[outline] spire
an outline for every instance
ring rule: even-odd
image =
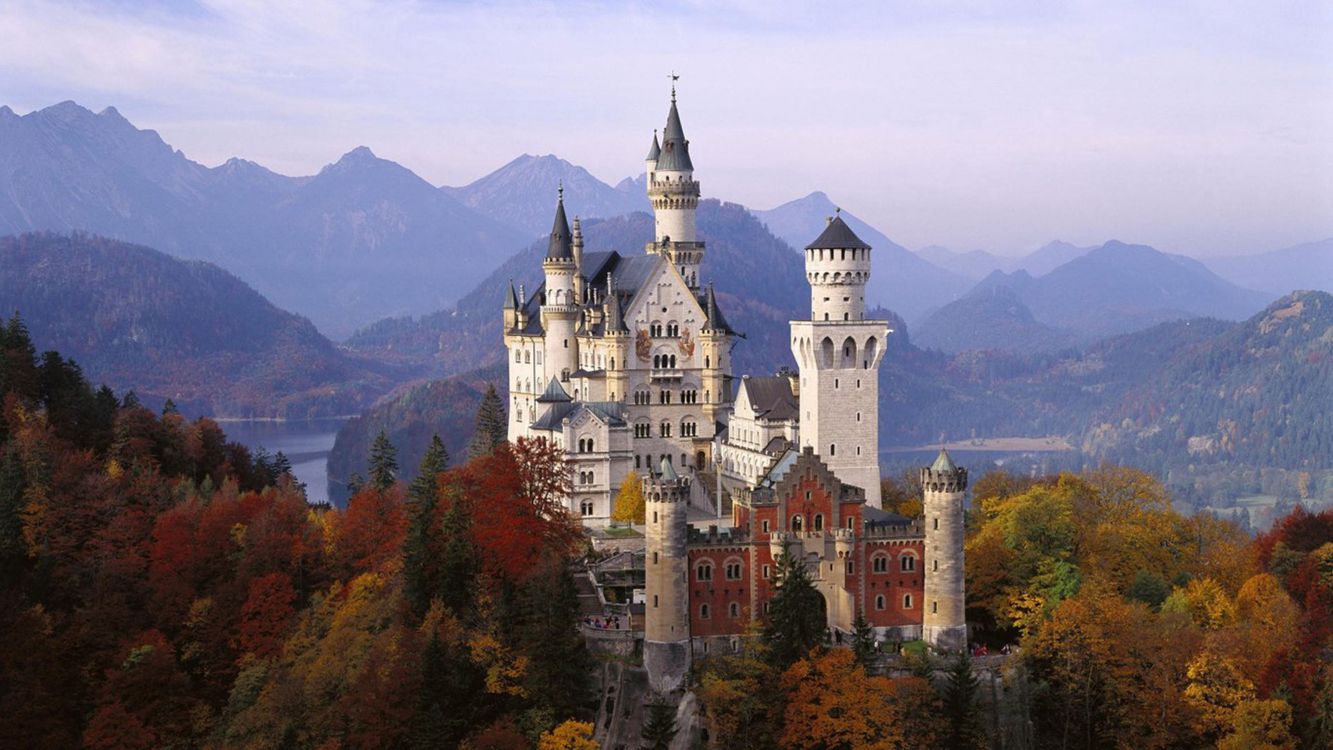
[[[731,332],[730,328],[717,304],[713,285],[710,283],[706,292],[705,305],[705,312],[706,316],[704,328],[718,331]]]
[[[664,482],[672,482],[677,481],[679,477],[668,457],[663,454],[659,467],[660,480]]]
[[[607,316],[605,329],[609,332],[618,332],[627,331],[623,323],[619,303],[618,294],[615,289],[612,275],[608,272],[607,279]]]
[[[661,153],[657,161],[657,169],[665,171],[692,171],[693,167],[688,151],[688,142],[685,137],[675,99],[675,90],[673,82],[672,100],[662,138]]]
[[[563,204],[563,187],[561,183],[558,193],[557,207],[549,242],[548,251],[546,258],[550,260],[558,260],[573,259],[571,243],[571,233]]]
[[[517,310],[519,306],[516,292],[512,280],[510,278],[508,291],[505,302],[504,309],[509,310]]]
[[[658,132],[655,128],[653,135],[653,138],[651,146],[645,161],[656,162],[661,154],[661,150],[658,139]]]
[[[931,470],[937,472],[952,472],[956,470],[956,466],[945,448],[942,446],[940,452],[931,467]]]

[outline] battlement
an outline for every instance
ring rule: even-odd
[[[715,525],[710,525],[706,531],[690,527],[688,531],[687,543],[692,546],[731,546],[748,543],[751,537],[749,533],[742,529],[731,529],[721,530]]]
[[[921,482],[924,490],[930,492],[938,492],[953,493],[965,491],[968,485],[968,473],[966,468],[960,467],[937,469],[928,467],[921,470]]]

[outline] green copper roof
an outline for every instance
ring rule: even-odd
[[[670,460],[664,455],[661,460],[659,471],[660,477],[662,481],[675,481],[679,478]]]
[[[952,472],[956,470],[956,466],[949,455],[946,449],[942,448],[931,467],[931,471],[942,472]]]

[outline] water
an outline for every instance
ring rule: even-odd
[[[346,418],[334,418],[280,421],[264,420],[242,420],[221,422],[229,440],[241,443],[254,450],[262,447],[272,455],[282,451],[291,462],[295,478],[305,484],[308,501],[315,503],[329,502],[329,488],[327,474],[328,458],[338,430]]]

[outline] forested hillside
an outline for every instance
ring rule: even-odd
[[[78,362],[90,378],[121,390],[135,390],[144,400],[158,403],[169,398],[191,413],[228,416],[303,417],[356,413],[392,385],[392,369],[345,354],[321,335],[309,321],[279,309],[236,277],[206,262],[178,260],[151,249],[88,235],[28,234],[0,239],[0,311],[21,313],[39,349],[58,349]]]
[[[568,565],[579,533],[551,505],[566,483],[559,456],[534,444],[507,445],[443,474],[436,456],[410,487],[394,480],[397,464],[390,445],[366,469],[367,483],[343,511],[311,507],[281,462],[251,455],[206,418],[190,422],[172,411],[160,416],[105,389],[93,391],[75,367],[55,352],[37,359],[26,331],[14,321],[0,331],[0,634],[0,747],[128,749],[255,747],[323,748],[530,747],[564,721],[589,715],[589,661],[576,627],[578,603]]]

